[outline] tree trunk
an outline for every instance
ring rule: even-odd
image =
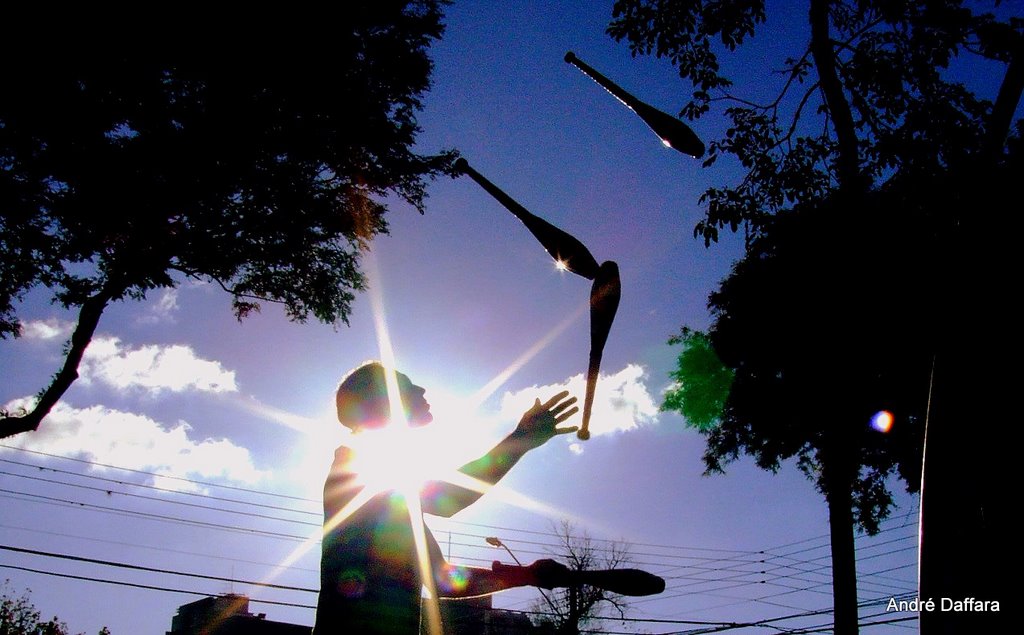
[[[826,496],[829,512],[833,589],[834,619],[834,635],[856,635],[858,631],[858,608],[854,530],[854,522],[852,510],[852,493],[849,481],[837,478],[830,486]]]
[[[78,377],[78,368],[87,347],[95,331],[103,311],[113,296],[109,291],[103,289],[96,294],[86,299],[81,306],[78,323],[72,335],[69,349],[63,367],[54,377],[50,385],[41,395],[33,410],[21,416],[5,416],[0,419],[0,439],[9,437],[25,432],[36,430],[44,417],[48,414],[72,384]]]
[[[577,586],[569,587],[569,616],[566,624],[565,635],[579,635],[579,630],[581,615],[581,609],[580,605],[581,595],[581,589]]]
[[[855,454],[860,443],[850,436],[855,428],[845,427],[841,422],[829,433],[822,458],[823,468],[822,482],[829,510],[833,587],[834,635],[857,635],[859,622],[855,554],[852,485],[858,476],[859,462]],[[838,73],[835,48],[830,35],[830,0],[811,0],[809,8],[810,48],[826,105],[838,141],[838,154],[836,162],[840,199],[851,209],[856,209],[870,187],[870,176],[860,170],[859,143],[851,108]]]
[[[1012,122],[1024,88],[1024,37],[1018,37],[1016,44],[1013,48],[1012,57],[1002,82],[988,122],[982,150],[982,161],[986,163],[994,163],[997,159],[1003,148],[1011,128]]]
[[[818,75],[822,92],[838,141],[838,156],[836,164],[840,189],[859,194],[867,190],[867,176],[861,173],[859,166],[859,146],[852,112],[837,71],[835,50],[830,35],[829,8],[831,0],[810,0],[809,17],[811,34],[810,49]]]

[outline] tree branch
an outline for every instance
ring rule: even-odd
[[[71,337],[69,350],[62,368],[54,377],[52,382],[42,394],[34,408],[25,415],[0,417],[0,438],[7,438],[25,432],[36,430],[40,424],[75,380],[79,377],[78,369],[84,353],[95,331],[103,311],[115,294],[104,287],[97,294],[86,299],[80,310],[78,323]]]
[[[835,53],[829,33],[829,0],[811,0],[809,15],[811,31],[811,39],[810,46],[818,73],[825,102],[831,115],[838,142],[838,152],[837,167],[840,189],[862,191],[867,188],[859,168],[858,142],[851,110],[836,69]]]
[[[884,22],[884,20],[880,17],[868,22],[863,28],[862,28],[845,40],[834,40],[832,43],[835,47],[841,50],[846,50],[851,52],[855,52],[854,41],[855,41]]]
[[[761,104],[735,96],[721,89],[722,96],[709,99],[709,102],[723,101],[732,101],[760,111],[766,111],[771,110],[776,112],[781,102],[784,98],[792,84],[800,74],[800,68],[805,64],[806,60],[810,53],[809,47],[801,57],[790,68],[778,71],[789,75],[784,85],[774,100],[768,104]]]
[[[226,292],[237,298],[271,303],[275,304],[286,305],[287,301],[274,298],[252,294],[240,292],[217,277],[207,274],[200,274],[186,269],[178,265],[172,265],[169,269],[178,271],[189,277],[199,280],[210,280],[214,282]]]
[[[737,103],[751,108],[757,110],[765,111],[771,108],[771,104],[761,104],[743,98],[737,97],[725,91],[719,91],[723,94],[719,97],[709,98],[709,102],[729,101]]]
[[[790,127],[786,135],[780,138],[770,149],[774,149],[790,140],[795,132],[803,109],[811,96],[819,87],[819,83],[816,82],[810,86],[801,99],[796,109],[792,118]]]
[[[1012,125],[1013,116],[1024,90],[1024,37],[1018,37],[1012,52],[1012,58],[1002,82],[990,116],[982,148],[983,161],[990,163],[996,160],[1001,150]]]
[[[801,67],[805,64],[807,59],[811,52],[809,46],[800,59],[795,62],[789,70],[784,72],[788,72],[789,76],[781,91],[771,106],[773,109],[777,109],[782,100],[787,93],[794,80],[799,76]]]

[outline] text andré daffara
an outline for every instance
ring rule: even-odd
[[[960,599],[946,598],[940,598],[938,602],[931,598],[925,599],[916,598],[909,600],[899,600],[891,597],[885,611],[916,612],[932,612],[936,611],[947,612],[997,612],[1001,609],[998,600],[982,600],[969,597]]]

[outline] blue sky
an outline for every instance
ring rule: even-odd
[[[683,104],[686,88],[666,61],[630,58],[628,49],[605,36],[610,2],[457,2],[448,9],[446,38],[433,47],[434,85],[420,117],[423,152],[457,147],[474,167],[540,217],[578,236],[599,260],[616,260],[622,273],[622,301],[605,352],[591,441],[560,437],[525,458],[495,492],[451,522],[431,522],[452,560],[479,564],[504,555],[486,546],[480,536],[499,535],[525,560],[540,557],[555,522],[568,517],[596,538],[636,542],[637,563],[670,579],[665,597],[637,602],[630,617],[672,620],[736,621],[765,619],[829,607],[827,517],[823,499],[791,464],[774,476],[740,460],[725,476],[701,477],[703,440],[676,415],[656,412],[676,353],[665,341],[681,327],[707,325],[706,297],[740,253],[739,240],[729,235],[709,250],[692,237],[701,191],[733,176],[727,163],[702,171],[698,161],[664,148],[637,117],[561,58],[568,49],[655,107],[674,113]],[[331,413],[333,389],[346,370],[380,354],[370,294],[358,297],[350,325],[292,324],[271,304],[239,325],[231,315],[229,298],[217,288],[189,283],[108,309],[83,364],[82,375],[38,433],[19,437],[8,445],[142,471],[134,473],[0,447],[5,497],[0,536],[3,545],[238,579],[263,580],[316,528],[320,487],[335,445],[344,439]],[[399,367],[427,389],[438,427],[455,433],[462,454],[485,447],[509,431],[534,397],[546,398],[568,384],[578,395],[590,345],[586,308],[590,282],[558,271],[527,230],[468,178],[434,182],[424,216],[397,202],[389,215],[391,234],[375,240],[366,259]],[[44,615],[58,614],[76,632],[163,633],[177,606],[199,597],[5,569],[15,591],[28,586]],[[25,336],[0,346],[0,403],[15,405],[36,392],[57,368],[72,317],[35,292],[22,305]],[[913,590],[916,497],[899,495],[900,506],[880,537],[862,541],[862,598],[876,598]],[[232,590],[296,605],[316,602],[311,593],[249,588],[242,584],[125,570],[9,552],[0,552],[0,564],[213,593]],[[735,62],[759,80],[787,54],[793,19],[782,17]],[[557,333],[472,414],[457,406],[551,333]],[[274,581],[299,587],[316,587],[318,550],[312,549]],[[272,619],[312,624],[310,609],[253,604]],[[495,605],[526,609],[540,596],[528,590],[503,593]],[[706,141],[720,132],[721,122],[711,117],[694,127]],[[685,627],[650,623],[618,628],[668,633]],[[781,623],[793,627],[827,622],[828,615]],[[906,632],[903,624],[873,628],[872,633]],[[510,502],[514,491],[534,501],[524,507]],[[760,84],[741,87],[754,93],[771,89]]]

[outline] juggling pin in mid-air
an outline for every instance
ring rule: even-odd
[[[578,239],[534,215],[471,167],[465,159],[461,158],[456,161],[455,167],[461,172],[468,175],[520,220],[537,239],[549,254],[566,270],[589,279],[594,279],[598,271],[598,264],[590,252]]]
[[[585,440],[590,438],[589,425],[603,351],[620,301],[621,287],[617,263],[611,261],[607,261],[601,264],[593,284],[590,297],[591,333],[591,345],[585,398],[581,425],[577,433],[578,439]]]
[[[586,393],[581,426],[576,436],[582,440],[590,438],[589,425],[603,351],[619,303],[621,286],[616,262],[606,261],[599,266],[589,250],[575,237],[534,215],[471,167],[465,159],[460,158],[456,163],[456,169],[468,175],[525,224],[549,254],[566,269],[593,281],[590,299],[591,329],[591,347],[588,367]]]
[[[665,145],[691,156],[699,158],[705,153],[705,146],[693,131],[682,121],[643,102],[594,69],[578,58],[570,51],[565,54],[565,61],[575,66],[607,90],[635,113],[652,129]]]

